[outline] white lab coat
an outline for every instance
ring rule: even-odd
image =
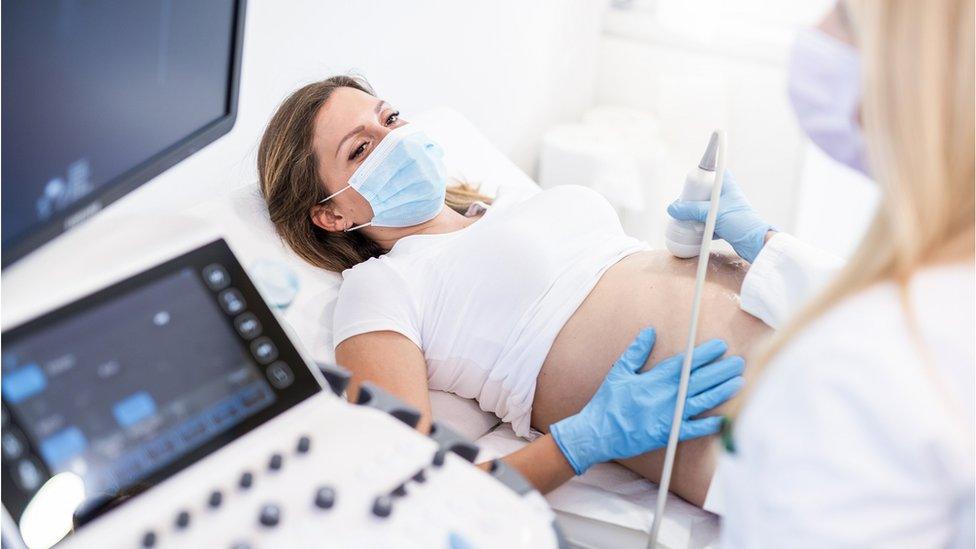
[[[800,332],[770,363],[734,427],[735,453],[723,453],[716,478],[723,511],[723,547],[973,547],[974,495],[976,354],[974,350],[976,269],[971,263],[929,268],[915,276],[910,286],[911,316],[907,315],[895,284],[881,284],[850,297]],[[782,233],[769,240],[742,284],[742,307],[777,328],[838,269],[840,262]]]

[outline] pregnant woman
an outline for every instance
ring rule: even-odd
[[[473,398],[534,443],[505,458],[541,490],[549,490],[596,462],[615,459],[654,482],[660,477],[663,450],[669,430],[681,357],[693,294],[695,262],[676,259],[624,234],[615,212],[601,196],[586,188],[569,186],[515,196],[503,194],[492,202],[468,186],[448,187],[439,147],[401,118],[393,106],[377,98],[363,80],[340,76],[311,84],[293,93],[278,109],[264,134],[257,158],[262,191],[277,232],[293,250],[311,264],[344,276],[333,320],[337,362],[353,371],[352,398],[361,382],[369,379],[422,411],[421,430],[430,427],[429,388]],[[717,428],[718,418],[690,418],[727,401],[741,386],[742,358],[722,354],[745,355],[769,328],[739,309],[738,293],[747,264],[719,255],[712,258],[704,298],[700,335],[720,338],[697,347],[688,401],[687,428],[679,447],[672,484],[673,492],[700,506],[705,501],[713,467],[709,437]],[[755,232],[760,241],[767,236],[768,226]]]

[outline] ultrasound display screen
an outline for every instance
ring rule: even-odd
[[[3,344],[3,399],[51,474],[69,470],[83,477],[88,493],[115,492],[168,465],[275,402],[276,394],[195,269],[186,267],[54,324],[44,330]]]
[[[4,266],[78,223],[228,131],[235,119],[244,7],[244,0],[57,0],[40,1],[20,0],[3,3],[0,57],[2,64],[2,147],[2,261]]]

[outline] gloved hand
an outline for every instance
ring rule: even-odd
[[[714,235],[729,242],[740,257],[752,263],[763,247],[767,232],[774,229],[771,225],[760,218],[735,181],[730,172],[725,171]],[[705,222],[711,201],[684,201],[676,200],[667,207],[668,214],[677,220]]]
[[[671,427],[683,359],[683,353],[661,361],[650,371],[638,373],[648,358],[656,340],[654,328],[644,328],[615,363],[594,396],[581,411],[550,426],[550,433],[576,473],[581,474],[595,463],[631,457],[666,446]],[[721,424],[721,417],[692,418],[723,403],[737,393],[743,384],[744,360],[735,356],[716,361],[728,350],[724,340],[713,339],[695,348],[680,436],[680,441],[717,433]]]

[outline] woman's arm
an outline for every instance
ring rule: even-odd
[[[353,403],[358,396],[360,383],[370,381],[417,409],[422,414],[417,429],[424,433],[429,432],[432,419],[428,389],[426,364],[421,350],[405,336],[391,331],[379,331],[358,335],[344,340],[336,349],[336,361],[352,373],[347,395]],[[546,435],[504,458],[507,463],[515,468],[534,486],[541,492],[547,492],[559,486],[574,476],[574,471],[550,435]],[[478,465],[486,471],[489,465],[485,463]]]
[[[613,366],[596,393],[580,412],[551,425],[549,434],[503,458],[542,493],[554,489],[576,474],[581,474],[595,463],[631,457],[665,446],[673,414],[682,355],[676,355],[662,361],[649,371],[641,373],[656,341],[654,329],[643,329]],[[390,331],[382,331],[357,335],[342,342],[336,349],[337,361],[352,371],[349,399],[355,400],[362,381],[369,380],[417,408],[422,416],[417,428],[428,433],[431,422],[425,360],[419,348],[403,335]],[[695,417],[730,399],[741,388],[744,363],[740,357],[721,358],[728,346],[721,340],[712,340],[696,347],[693,355],[684,418],[681,428],[681,441],[708,435],[718,432],[720,417]]]
[[[364,381],[370,381],[418,410],[422,416],[416,428],[426,434],[430,431],[431,419],[431,409],[428,391],[427,368],[422,352],[412,341],[402,334],[391,331],[377,331],[354,336],[344,340],[336,348],[336,362],[351,372],[352,376],[347,391],[347,397],[354,403],[358,397],[360,384]]]

